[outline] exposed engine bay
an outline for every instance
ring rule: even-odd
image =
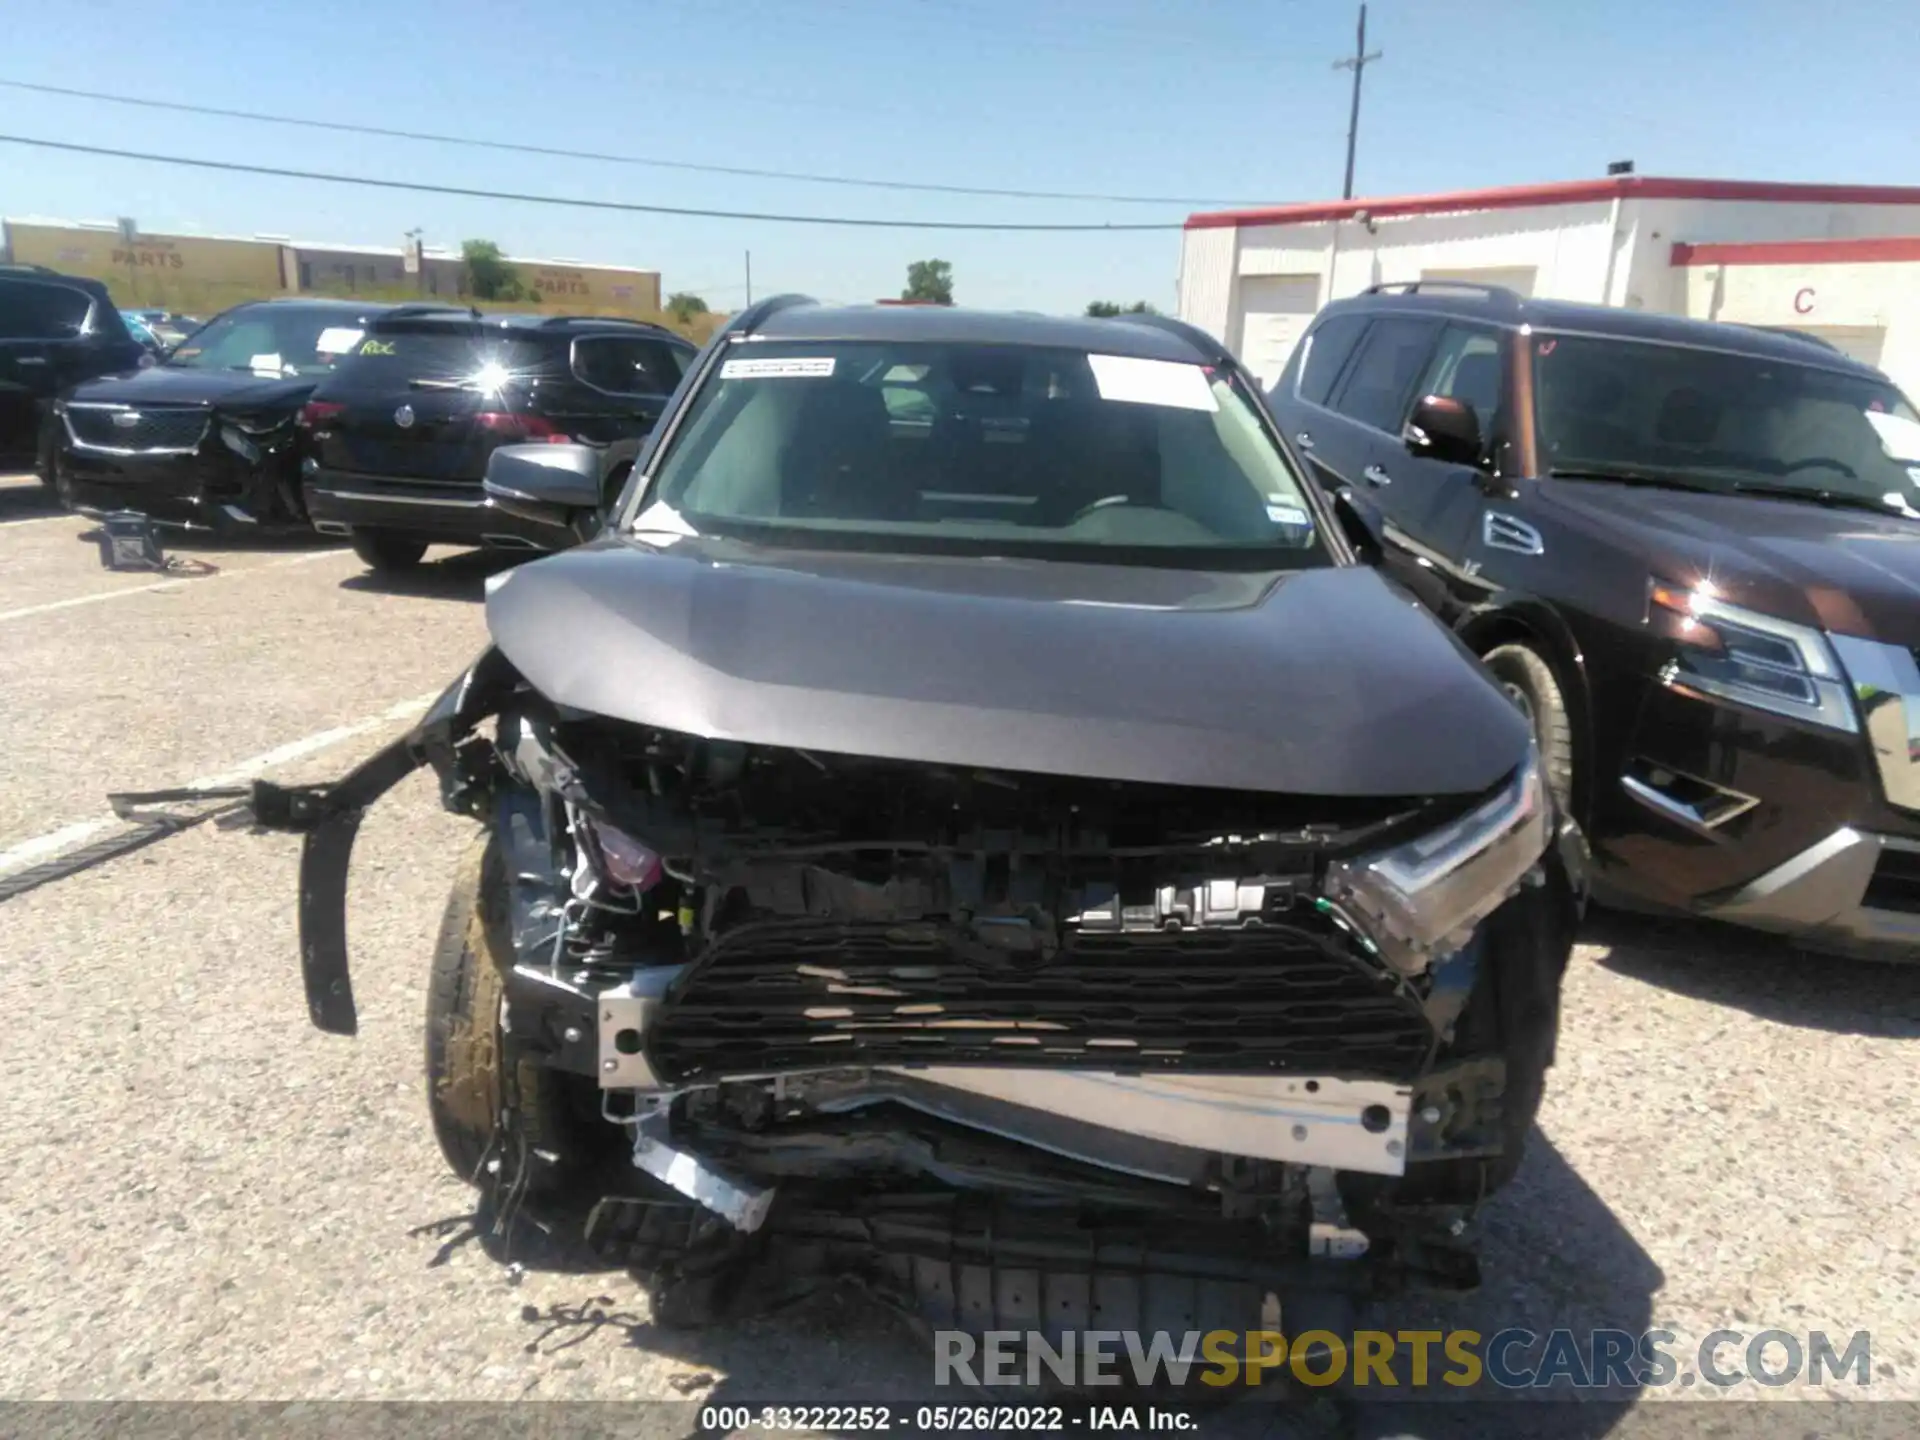
[[[344,947],[345,860],[363,807],[422,761],[435,765],[448,807],[483,819],[490,834],[476,879],[499,972],[502,1118],[485,1154],[492,1173],[527,1193],[590,1192],[589,1238],[605,1254],[708,1295],[727,1264],[776,1242],[824,1275],[862,1272],[935,1320],[962,1318],[951,1263],[1062,1265],[1085,1278],[1108,1263],[1258,1292],[1332,1263],[1362,1283],[1474,1283],[1457,1217],[1510,1176],[1552,1052],[1560,977],[1578,904],[1578,864],[1530,760],[1485,795],[1402,798],[1291,796],[1004,772],[724,742],[584,714],[547,702],[492,651],[413,732],[332,788],[257,791],[262,824],[307,831],[301,924],[311,1010],[323,1029],[353,1029]]]

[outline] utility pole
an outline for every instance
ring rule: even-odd
[[[1367,8],[1364,3],[1359,6],[1358,34],[1355,53],[1352,57],[1333,63],[1336,70],[1351,69],[1353,73],[1352,99],[1347,144],[1343,199],[1351,199],[1353,195],[1355,160],[1363,71],[1368,64],[1382,58],[1382,52],[1376,51],[1369,53],[1366,48],[1366,18]]]
[[[749,249],[745,254],[745,270],[746,304],[750,306],[752,301],[751,253]]]

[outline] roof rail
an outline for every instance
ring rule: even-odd
[[[1516,307],[1526,298],[1518,292],[1508,287],[1472,281],[1443,279],[1383,282],[1371,286],[1361,293],[1367,295],[1398,293],[1414,294],[1441,291],[1466,291],[1505,301]]]
[[[436,315],[469,315],[473,318],[481,318],[478,309],[443,303],[425,302],[410,302],[397,305],[384,312],[381,318],[386,319]]]
[[[1101,318],[1114,321],[1151,327],[1183,339],[1205,358],[1214,362],[1230,359],[1232,354],[1219,340],[1193,324],[1164,315],[1135,312]]]
[[[609,325],[628,326],[659,333],[677,334],[668,327],[658,323],[625,316],[573,315],[555,315],[544,318],[541,323],[541,328],[556,328],[569,325]]]
[[[774,314],[796,306],[818,304],[814,297],[797,293],[786,293],[769,297],[746,308],[727,323],[722,333],[751,335],[761,323]]]

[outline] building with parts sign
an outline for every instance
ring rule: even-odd
[[[0,223],[0,258],[106,281],[118,304],[130,308],[157,308],[206,316],[242,301],[292,294],[469,300],[466,270],[458,250],[425,246],[418,269],[409,269],[403,247],[301,241],[268,233],[249,237],[146,233],[129,222],[10,219]],[[593,313],[656,319],[662,306],[659,272],[570,260],[545,260],[503,256],[532,298],[529,302],[489,308],[542,308],[558,313]]]
[[[1179,284],[1179,314],[1223,339],[1266,383],[1276,379],[1308,321],[1320,305],[1381,283],[1438,280],[1501,285],[1531,296],[1583,301],[1808,332],[1889,373],[1911,396],[1920,396],[1920,188],[1675,179],[1627,174],[1588,180],[1429,195],[1327,202],[1191,215],[1185,226]]]

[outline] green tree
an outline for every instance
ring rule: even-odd
[[[951,264],[943,259],[914,261],[908,266],[907,285],[900,296],[902,300],[928,302],[946,305],[953,304],[953,280]]]
[[[689,325],[695,316],[707,314],[711,310],[703,298],[689,292],[676,292],[668,297],[665,306],[666,312],[677,322],[682,325]]]
[[[1089,317],[1102,318],[1109,318],[1127,314],[1157,314],[1156,309],[1144,301],[1137,301],[1126,307],[1114,302],[1097,300],[1088,304],[1085,312]]]
[[[492,301],[522,301],[531,298],[529,291],[522,283],[515,268],[505,260],[498,245],[490,240],[471,239],[462,243],[462,256],[467,275],[468,287],[473,298]]]

